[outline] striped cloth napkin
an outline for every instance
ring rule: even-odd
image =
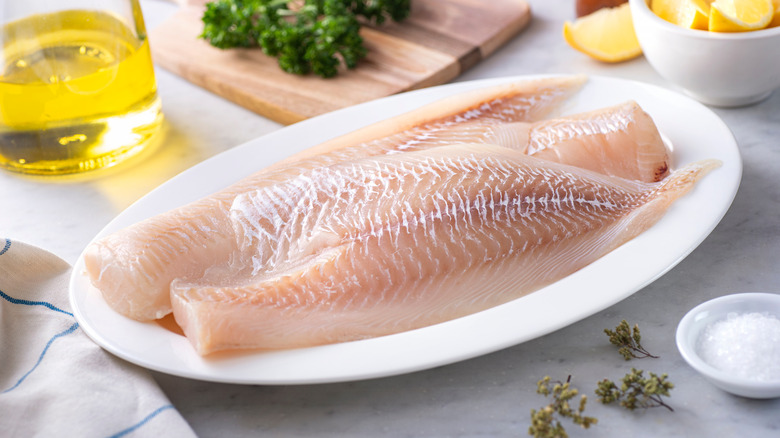
[[[56,436],[99,437],[145,436],[192,437],[196,435],[171,404],[147,371],[117,358],[101,349],[84,334],[71,312],[68,297],[68,281],[71,268],[66,262],[50,253],[23,243],[0,238],[0,435],[14,437]]]

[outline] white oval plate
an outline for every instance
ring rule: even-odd
[[[165,373],[201,380],[253,384],[306,384],[375,378],[426,369],[486,354],[542,336],[596,313],[633,294],[675,266],[707,237],[729,208],[740,183],[742,167],[738,146],[730,130],[712,111],[685,96],[654,86],[615,78],[593,77],[566,106],[566,114],[608,106],[632,99],[638,102],[655,120],[664,137],[672,145],[674,167],[709,157],[723,161],[723,166],[706,176],[692,191],[673,205],[661,221],[638,237],[580,271],[530,295],[480,313],[417,330],[379,338],[310,348],[265,352],[244,352],[205,358],[198,356],[185,338],[154,323],[140,323],[121,316],[109,308],[98,291],[91,287],[84,273],[83,254],[76,263],[70,283],[70,297],[74,313],[87,335],[108,351],[135,364]],[[225,152],[199,164],[168,181],[125,210],[102,230],[95,239],[148,217],[206,196],[280,159],[328,139],[453,94],[480,87],[539,77],[523,76],[450,84],[393,96],[322,115],[282,129]]]

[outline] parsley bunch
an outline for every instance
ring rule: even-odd
[[[338,67],[343,64],[348,68],[354,68],[359,60],[366,56],[367,50],[359,33],[362,22],[382,23],[388,19],[399,21],[407,17],[411,7],[411,0],[218,0],[208,3],[202,19],[205,27],[201,36],[214,46],[223,49],[235,47],[261,47],[264,53],[277,58],[280,66],[284,71],[301,75],[313,73],[323,77],[332,77],[338,73]]]

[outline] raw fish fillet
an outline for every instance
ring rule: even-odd
[[[443,130],[419,139],[414,145],[406,145],[405,151],[416,151],[438,146],[465,143],[487,143],[519,150],[536,157],[564,164],[573,165],[608,175],[648,182],[657,182],[666,177],[670,170],[670,153],[651,117],[633,100],[618,105],[559,118],[531,123],[524,122],[499,123],[480,121],[459,124],[456,130]],[[387,151],[387,153],[401,153],[401,149]]]
[[[669,175],[670,165],[670,153],[650,116],[636,103],[636,102],[630,101],[620,105],[547,121],[530,124],[528,138],[521,142],[526,144],[526,153],[535,157],[566,164],[571,164],[604,174],[647,182],[657,182]]]
[[[458,95],[367,127],[306,150],[255,174],[211,196],[147,220],[107,237],[87,248],[84,259],[89,277],[111,307],[123,315],[142,321],[160,318],[171,312],[170,285],[173,279],[199,278],[206,268],[230,257],[236,239],[227,214],[236,195],[287,179],[308,170],[349,160],[384,154],[409,151],[452,143],[454,137],[458,142],[483,141],[484,130],[463,134],[457,134],[470,125],[496,124],[537,121],[547,117],[586,82],[583,76],[539,79],[497,86]]]
[[[670,205],[720,162],[710,160],[688,165],[656,184],[612,177],[531,157],[521,152],[491,145],[459,145],[434,148],[418,152],[372,157],[312,170],[295,178],[237,195],[229,211],[238,239],[229,262],[210,268],[200,280],[174,280],[171,289],[174,317],[200,355],[226,349],[274,349],[302,347],[381,336],[422,327],[474,313],[515,299],[571,274],[645,231],[664,215]]]

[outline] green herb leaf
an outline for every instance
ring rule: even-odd
[[[251,0],[215,0],[207,4],[203,17],[204,29],[200,36],[214,46],[223,49],[238,47],[259,47],[268,55],[278,58],[280,68],[286,72],[303,75],[313,73],[323,77],[337,76],[340,67],[353,68],[368,52],[359,33],[362,22],[380,24],[389,19],[400,22],[410,14],[411,0]]]

